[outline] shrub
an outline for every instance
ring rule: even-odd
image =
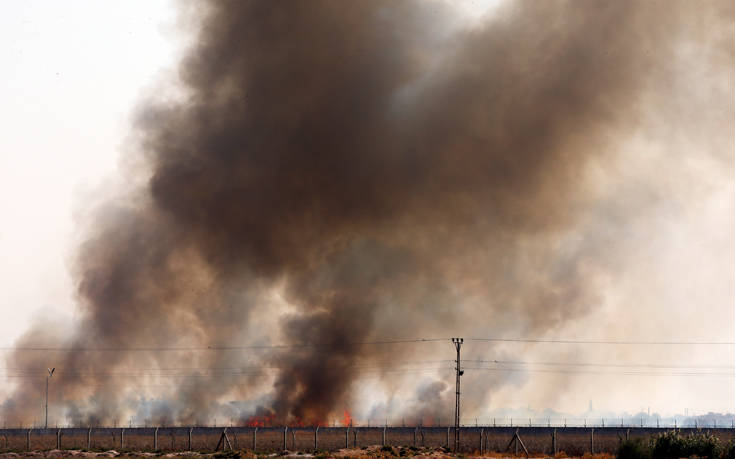
[[[688,441],[684,438],[678,435],[678,433],[674,431],[668,431],[654,438],[653,443],[652,455],[653,459],[663,459],[689,457],[691,448]]]
[[[724,450],[718,438],[712,435],[707,434],[691,435],[684,437],[680,436],[676,431],[670,431],[653,438],[652,455],[653,459],[664,459],[688,457],[694,456],[701,457],[707,457],[711,459],[719,459],[722,455]]]
[[[622,441],[617,450],[616,455],[618,459],[651,459],[651,450],[650,445],[646,444],[640,439],[636,439],[632,440]]]
[[[723,457],[726,459],[735,459],[735,440],[731,440],[725,447]]]
[[[720,458],[723,452],[723,448],[720,441],[716,436],[709,434],[704,434],[702,435],[692,436],[691,441],[689,455],[695,455],[701,457],[708,457],[712,459]]]

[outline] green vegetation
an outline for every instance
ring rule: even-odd
[[[651,459],[651,453],[650,446],[639,439],[634,440],[627,440],[622,442],[618,448],[616,455],[618,459]]]
[[[718,438],[710,434],[693,434],[686,436],[682,436],[676,431],[670,431],[651,438],[648,442],[638,439],[623,441],[619,446],[616,457],[620,459],[665,459],[688,458],[694,457],[701,458],[719,459],[723,458],[730,459],[735,459],[735,443],[731,443],[724,447]]]

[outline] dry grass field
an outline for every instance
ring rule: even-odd
[[[8,459],[24,457],[47,458],[78,458],[82,459],[93,458],[121,457],[132,458],[155,458],[228,459],[262,459],[266,458],[281,459],[395,459],[404,458],[427,459],[491,459],[514,458],[514,456],[495,453],[483,454],[473,453],[456,455],[446,451],[442,448],[402,448],[373,446],[373,447],[342,449],[329,453],[309,453],[289,451],[264,455],[260,454],[256,455],[247,450],[239,450],[223,452],[207,453],[187,451],[183,452],[120,452],[113,450],[99,452],[78,450],[54,450],[23,452],[10,452],[0,453],[0,459]],[[602,454],[593,455],[577,456],[583,459],[613,459],[614,455]],[[540,458],[559,459],[576,457],[559,454],[553,457],[542,455],[533,455],[532,458]]]
[[[293,457],[308,458],[315,450],[322,456],[338,457],[364,454],[374,456],[376,451],[397,457],[449,454],[446,446],[453,443],[453,432],[445,427],[390,427],[350,428],[331,427],[319,428],[316,446],[314,428],[290,428],[284,431],[283,427],[259,428],[256,435],[255,429],[248,427],[229,427],[226,434],[230,445],[234,451],[256,451],[261,456],[284,456],[284,450],[293,452]],[[224,428],[202,427],[182,427],[152,428],[85,428],[36,430],[0,429],[0,453],[23,454],[28,451],[58,451],[76,451],[80,453],[101,453],[113,450],[117,454],[139,454],[150,451],[154,456],[184,452],[206,454],[216,452]],[[532,427],[513,428],[507,427],[468,427],[461,430],[459,453],[469,456],[499,457],[516,453],[523,454],[522,448],[509,445],[516,431],[532,456],[547,457],[554,454],[552,435],[556,434],[556,453],[572,457],[582,457],[593,453],[613,454],[625,438],[646,440],[667,430],[652,428],[623,428],[617,427],[595,428],[570,427],[566,428]],[[714,434],[724,445],[735,437],[735,429],[681,429],[681,434],[686,435],[696,432]]]

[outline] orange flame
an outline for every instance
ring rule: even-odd
[[[342,421],[342,425],[345,426],[351,426],[352,424],[352,417],[349,411],[348,410],[344,410],[343,418]]]
[[[275,414],[270,414],[272,415],[252,416],[245,422],[248,427],[263,427],[270,426],[275,418]]]

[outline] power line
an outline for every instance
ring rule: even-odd
[[[204,372],[218,372],[241,371],[247,369],[277,369],[290,367],[290,365],[284,364],[277,365],[271,364],[264,365],[248,365],[225,367],[173,367],[169,368],[163,367],[124,367],[125,372],[139,372],[145,374],[159,374],[156,372],[206,371]],[[454,362],[454,360],[443,359],[441,360],[414,360],[394,361],[390,360],[371,362],[364,364],[357,364],[346,366],[343,368],[354,369],[370,369],[391,368],[408,365],[431,364],[439,364],[443,363]],[[46,372],[41,370],[25,368],[7,368],[0,368],[0,371],[6,371],[27,372],[35,374],[46,374]],[[66,370],[59,366],[56,373],[75,374],[96,374],[100,372],[96,372],[73,370]]]
[[[716,376],[735,377],[735,372],[728,373],[722,372],[665,372],[621,371],[604,371],[582,370],[554,369],[535,369],[513,368],[468,367],[464,368],[468,370],[486,371],[497,372],[526,373],[574,374],[606,375],[609,376],[613,375],[632,376]]]
[[[161,352],[170,351],[174,352],[211,351],[246,350],[269,349],[323,348],[330,348],[335,346],[356,345],[386,345],[448,341],[450,338],[413,338],[411,339],[399,339],[368,341],[342,342],[332,343],[310,343],[288,344],[258,345],[218,346],[165,347],[64,347],[42,346],[22,346],[0,347],[0,351],[8,351],[12,352],[19,351],[64,352]]]
[[[604,345],[722,345],[735,346],[735,342],[731,341],[672,341],[618,340],[585,340],[563,339],[543,339],[521,338],[468,338],[467,341],[484,342],[499,342],[522,343],[537,343],[560,344],[581,344]]]
[[[12,346],[0,347],[0,351],[6,352],[25,351],[56,352],[184,352],[207,351],[224,351],[313,348],[330,348],[336,345],[384,345],[422,343],[450,341],[452,338],[409,338],[407,339],[394,339],[332,343],[261,344],[229,346],[184,346],[180,347],[170,346],[116,347],[90,347],[78,346],[68,347],[46,346]],[[672,341],[640,340],[613,340],[569,339],[519,338],[492,338],[467,338],[467,341],[484,342],[559,344],[615,345],[713,345],[735,346],[735,341]]]
[[[252,375],[260,375],[265,371],[282,369],[284,366],[271,366],[267,365],[259,366],[252,365],[239,368],[212,368],[196,369],[178,368],[173,371],[161,372],[156,369],[124,369],[120,371],[80,371],[59,369],[56,373],[62,378],[66,376],[85,376],[89,377],[120,376],[164,378],[171,377],[194,378],[251,376]],[[360,374],[369,373],[397,373],[447,370],[453,368],[447,365],[441,366],[417,367],[414,365],[432,363],[439,364],[445,362],[441,360],[435,361],[421,361],[371,365],[355,365],[344,368]],[[45,374],[37,370],[15,369],[4,375],[0,372],[0,378],[36,378]]]
[[[494,363],[500,365],[511,365],[530,366],[534,365],[543,366],[560,366],[583,367],[600,367],[623,368],[652,368],[669,369],[673,368],[688,369],[735,369],[735,364],[719,365],[685,364],[663,364],[641,363],[607,363],[585,362],[554,362],[532,361],[485,360],[469,360],[465,359],[464,362],[481,363]]]
[[[202,376],[229,374],[240,375],[259,374],[263,371],[276,370],[287,368],[285,364],[278,365],[268,364],[264,365],[247,365],[232,367],[175,367],[171,368],[139,367],[123,368],[119,371],[64,370],[60,367],[56,373],[62,375],[87,376]],[[473,369],[497,368],[503,370],[503,366],[534,367],[583,367],[625,369],[693,369],[704,370],[735,369],[735,365],[667,364],[643,363],[614,363],[580,362],[536,361],[470,359],[463,359],[465,363],[486,364],[494,364],[500,367],[477,367]],[[355,371],[386,370],[402,370],[406,366],[433,364],[456,363],[456,360],[445,359],[441,360],[387,361],[364,364],[351,365],[343,368]],[[5,372],[10,376],[38,376],[45,375],[45,371],[25,368],[0,368],[0,372]],[[413,368],[420,370],[430,370],[452,368],[451,366]]]
[[[180,352],[258,350],[312,348],[330,348],[336,345],[383,345],[423,343],[448,341],[452,338],[409,338],[405,339],[393,339],[331,343],[260,344],[229,346],[184,346],[180,347],[170,346],[118,347],[92,347],[76,346],[68,347],[46,346],[12,346],[0,347],[0,351],[10,352],[21,351],[64,352]],[[645,340],[613,340],[569,339],[521,338],[492,338],[467,338],[467,341],[482,342],[557,344],[616,345],[713,345],[735,346],[735,341],[667,341]]]

